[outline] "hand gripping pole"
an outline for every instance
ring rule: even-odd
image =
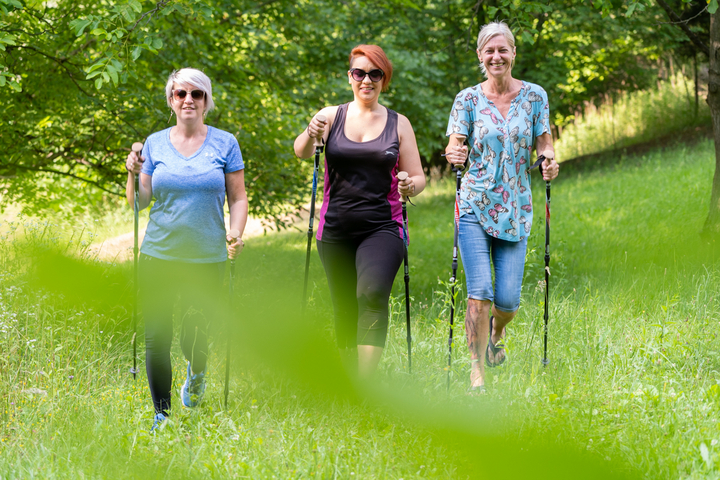
[[[302,315],[304,316],[305,309],[307,304],[307,292],[309,272],[310,258],[312,240],[314,225],[315,208],[317,188],[319,167],[320,156],[323,151],[324,146],[321,138],[314,141],[315,151],[312,186],[312,191],[310,208],[309,225],[307,235],[307,247],[305,267],[303,293]],[[317,115],[317,119],[322,122],[326,122],[326,117],[323,115]]]
[[[407,208],[407,197],[403,195],[401,198],[402,209],[403,229],[403,242],[405,247],[404,252],[404,271],[405,293],[406,319],[406,337],[408,353],[408,373],[412,373],[412,343],[411,328],[410,305],[410,296],[409,283],[410,279],[409,272],[409,238],[408,231]],[[402,171],[397,173],[397,179],[402,182],[408,178],[407,172]]]
[[[234,306],[234,291],[235,265],[236,258],[230,258],[229,286],[228,288],[229,298],[228,326],[227,339],[226,361],[225,370],[224,397],[224,407],[227,409],[228,396],[229,392],[229,386],[230,364],[233,327],[234,313],[233,304]],[[235,243],[240,235],[239,231],[235,229],[231,229],[228,233],[230,240],[228,240],[228,244]]]
[[[133,258],[134,273],[133,288],[133,334],[132,339],[133,361],[133,366],[130,371],[135,380],[138,372],[137,367],[137,321],[138,313],[139,269],[139,251],[138,247],[139,239],[139,199],[140,181],[139,183],[140,174],[134,174],[134,235]],[[144,144],[141,142],[135,142],[132,146],[132,150],[140,157]]]

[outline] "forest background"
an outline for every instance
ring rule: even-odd
[[[20,202],[25,214],[62,213],[70,215],[113,208],[124,194],[124,159],[131,144],[168,125],[169,112],[163,93],[169,72],[188,65],[202,69],[212,78],[217,107],[206,122],[237,135],[247,164],[251,215],[282,221],[282,215],[307,202],[310,165],[295,158],[290,144],[316,111],[324,106],[352,100],[346,77],[348,52],[359,43],[381,44],[395,65],[394,79],[382,102],[412,120],[425,167],[445,166],[440,156],[444,147],[447,118],[455,93],[481,80],[475,52],[478,28],[491,19],[506,19],[516,34],[518,56],[513,76],[542,85],[549,94],[554,135],[559,140],[589,105],[610,104],[623,93],[645,89],[662,79],[672,78],[681,68],[695,83],[695,116],[704,96],[698,83],[708,84],[707,71],[699,82],[697,65],[707,65],[707,40],[717,1],[584,0],[536,1],[496,0],[273,1],[173,0],[142,2],[0,0],[0,88],[4,92],[0,101],[0,205]],[[653,137],[674,133],[669,125],[666,132],[652,132]],[[593,151],[592,144],[573,151]],[[680,15],[673,22],[667,11]]]

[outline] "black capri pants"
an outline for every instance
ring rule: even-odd
[[[181,348],[185,358],[190,361],[193,372],[198,373],[205,369],[208,352],[208,329],[212,320],[223,313],[220,304],[225,263],[188,263],[164,260],[142,254],[139,260],[140,306],[145,322],[146,368],[149,385],[156,413],[167,414],[171,406],[172,371],[171,356],[171,348],[173,336],[173,312],[177,301],[179,301],[181,324],[180,340]]]
[[[334,309],[335,329],[339,348],[354,348],[358,345],[385,346],[389,316],[388,302],[394,280],[404,256],[404,243],[396,232],[378,231],[367,236],[339,243],[330,243],[318,240],[317,244],[318,252],[326,273]]]

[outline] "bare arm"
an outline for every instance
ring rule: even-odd
[[[321,138],[326,141],[337,111],[338,106],[332,106],[324,108],[317,113],[310,122],[308,126],[296,139],[294,143],[294,149],[296,156],[302,159],[309,158],[315,153],[315,138]],[[318,115],[324,115],[327,122],[322,122],[318,120]]]
[[[228,206],[230,215],[229,225],[231,230],[237,230],[239,235],[235,242],[228,246],[228,250],[230,258],[235,258],[241,251],[244,245],[242,237],[247,221],[249,205],[244,180],[244,169],[234,172],[225,174],[225,181],[226,185]]]
[[[537,155],[544,155],[545,159],[542,164],[543,178],[546,181],[550,181],[557,177],[559,172],[559,165],[554,159],[555,155],[552,137],[548,132],[536,137],[536,151]]]
[[[421,162],[415,135],[411,124],[407,118],[402,115],[398,115],[398,133],[400,145],[399,146],[399,163],[398,167],[400,171],[404,171],[408,173],[408,179],[398,182],[398,190],[401,195],[408,197],[415,196],[422,192],[426,185],[426,181]]]
[[[146,174],[140,173],[145,158],[139,156],[132,150],[128,156],[126,162],[126,168],[128,172],[128,177],[126,185],[126,197],[130,206],[134,208],[135,180],[135,176],[140,174],[139,210],[143,210],[149,205],[152,198],[152,177]]]

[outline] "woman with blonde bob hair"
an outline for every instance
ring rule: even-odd
[[[349,57],[348,80],[355,98],[347,104],[326,107],[319,111],[295,142],[294,147],[297,157],[306,158],[313,156],[315,140],[325,141],[325,176],[323,200],[317,234],[317,248],[326,273],[333,303],[337,341],[343,358],[351,370],[357,369],[361,377],[368,377],[376,370],[385,345],[388,322],[388,302],[393,282],[404,255],[403,233],[400,196],[416,196],[425,188],[425,180],[412,126],[406,117],[379,104],[380,93],[388,88],[394,68],[381,47],[374,45],[359,45],[352,50]],[[398,181],[397,174],[400,170],[409,173],[407,179]],[[321,121],[320,114],[327,120]]]
[[[247,220],[248,203],[244,182],[244,164],[238,143],[233,135],[203,123],[206,113],[214,108],[211,81],[201,70],[184,68],[169,75],[165,91],[167,103],[176,119],[176,125],[148,136],[140,156],[131,151],[126,160],[128,175],[126,190],[128,202],[133,206],[135,191],[135,176],[140,174],[139,191],[139,207],[144,210],[155,198],[139,257],[139,279],[140,307],[145,321],[146,369],[155,412],[153,432],[165,422],[171,407],[172,367],[170,353],[173,335],[173,310],[178,296],[181,313],[180,343],[187,363],[187,378],[180,392],[183,406],[196,407],[204,395],[208,347],[207,332],[210,321],[219,314],[217,294],[221,289],[227,255],[233,258],[241,251],[243,244],[241,237]],[[225,238],[224,207],[226,197],[230,214],[230,229],[241,233],[237,239]]]
[[[550,181],[558,175],[559,167],[555,160],[549,120],[549,106],[546,92],[538,85],[513,78],[512,73],[516,55],[515,38],[505,22],[491,22],[483,27],[478,35],[477,54],[485,81],[461,91],[455,98],[451,111],[446,134],[449,138],[445,156],[451,165],[459,167],[469,160],[467,169],[463,176],[459,204],[458,242],[466,276],[468,301],[465,323],[468,346],[471,354],[471,390],[481,392],[485,389],[485,364],[493,368],[506,360],[504,342],[506,327],[514,317],[519,307],[526,249],[533,218],[529,171],[532,150],[546,157],[541,166],[543,180]]]

